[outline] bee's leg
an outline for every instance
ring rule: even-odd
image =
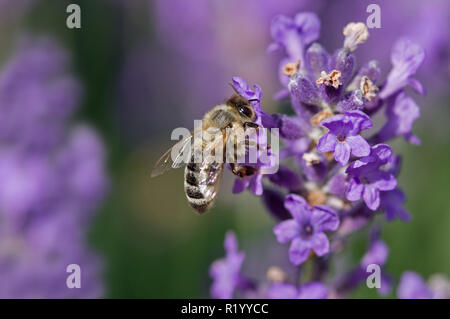
[[[247,176],[251,176],[253,175],[259,171],[257,168],[251,166],[245,165],[240,165],[238,166],[234,163],[230,163],[230,165],[232,169],[232,173],[241,178],[243,178]]]
[[[250,122],[244,122],[243,124],[244,128],[249,128],[247,127],[253,128],[257,130],[261,129],[260,128],[260,125],[256,124],[258,123]]]
[[[247,147],[248,148],[254,148],[258,149],[258,145],[257,141],[252,139],[246,138],[246,139],[240,142],[239,145],[239,146],[243,145]]]
[[[271,147],[270,144],[265,145],[267,146],[262,147],[256,140],[250,139],[246,138],[248,139],[245,139],[244,144],[247,147],[252,148],[256,148],[258,150],[263,150],[265,151],[270,150]]]

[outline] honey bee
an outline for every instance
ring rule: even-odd
[[[209,161],[204,157],[199,164],[194,160],[195,154],[194,149],[196,141],[194,140],[195,130],[191,135],[181,140],[166,152],[157,162],[152,171],[151,177],[159,175],[170,169],[180,167],[186,164],[184,175],[184,188],[188,203],[197,213],[202,214],[206,212],[211,208],[215,201],[224,167],[225,158],[220,161]],[[214,107],[204,115],[201,127],[197,128],[203,131],[211,129],[220,130],[221,134],[223,140],[219,141],[221,146],[223,145],[223,154],[226,154],[227,139],[231,136],[225,133],[227,129],[232,130],[239,128],[245,129],[250,128],[257,130],[261,127],[256,123],[256,116],[255,111],[251,103],[255,99],[247,100],[232,87],[236,91],[224,103]],[[247,165],[243,165],[237,164],[237,158],[242,155],[238,152],[234,152],[234,161],[229,163],[232,173],[241,178],[255,174],[258,170],[254,167]],[[201,150],[215,150],[218,140],[210,141],[202,137],[199,141]],[[244,144],[248,145],[256,146],[254,140],[245,139]],[[173,147],[177,147],[176,156],[171,156]],[[233,141],[235,150],[237,150],[236,144],[239,141]],[[187,153],[189,158],[185,159]]]

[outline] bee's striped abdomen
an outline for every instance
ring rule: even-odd
[[[191,162],[185,167],[185,177],[184,186],[187,199],[191,207],[195,209],[200,214],[204,213],[210,209],[214,202],[216,197],[219,180],[218,179],[223,168],[223,163],[216,163],[198,164]]]

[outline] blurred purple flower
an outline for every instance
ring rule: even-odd
[[[1,115],[0,144],[0,176],[3,182],[0,188],[0,277],[3,278],[0,293],[1,298],[93,298],[103,296],[103,285],[99,276],[102,268],[100,260],[85,245],[85,231],[93,212],[104,197],[107,185],[104,163],[103,145],[97,135],[87,126],[77,126],[68,132],[67,123],[79,100],[80,85],[68,72],[68,58],[66,52],[50,38],[38,39],[25,38],[17,54],[6,66],[0,77],[0,111]],[[81,266],[82,289],[69,289],[66,285],[67,276],[66,267],[72,263]]]
[[[403,273],[398,287],[397,294],[398,298],[403,299],[431,299],[434,297],[432,292],[421,276],[414,272],[408,271]]]
[[[272,284],[267,293],[268,298],[273,299],[326,299],[329,294],[329,290],[327,286],[320,282],[309,282],[302,285],[298,288],[292,284],[282,283],[276,283]]]
[[[381,98],[385,99],[407,85],[411,86],[419,93],[423,94],[424,90],[420,82],[413,78],[412,77],[425,59],[425,53],[422,47],[408,39],[402,38],[396,43],[392,51],[391,60],[393,67],[389,74],[388,74],[386,82],[379,94]]]
[[[211,287],[211,294],[213,298],[228,299],[232,298],[235,290],[242,282],[242,278],[240,274],[240,270],[245,257],[244,253],[238,251],[238,245],[236,237],[233,232],[229,231],[226,235],[224,243],[226,254],[225,258],[215,261],[210,268],[210,275],[213,279],[213,283]]]
[[[59,48],[55,42],[48,38],[33,39],[24,37],[16,54],[5,66],[0,76],[0,111],[2,115],[0,122],[0,138],[3,142],[37,149],[51,147],[59,142],[63,135],[64,127],[68,118],[73,112],[80,100],[81,89],[79,84],[69,72],[67,53]]]
[[[405,140],[413,144],[420,144],[420,139],[412,133],[412,128],[414,123],[420,116],[419,108],[415,101],[410,97],[409,97],[402,91],[390,99],[386,108],[387,121],[378,134],[377,139],[380,143],[386,141],[398,136],[403,136]]]
[[[391,221],[398,217],[402,221],[406,222],[410,221],[411,217],[409,213],[403,206],[404,202],[406,201],[406,197],[403,191],[397,188],[393,190],[386,192],[380,192],[380,208],[386,212],[386,220]]]
[[[288,56],[292,63],[298,60],[304,61],[303,54],[305,46],[318,39],[320,32],[320,21],[315,13],[303,12],[296,15],[293,19],[283,15],[278,15],[272,20],[271,29],[271,34],[274,41],[269,47],[269,51],[272,52],[281,48],[285,49]]]

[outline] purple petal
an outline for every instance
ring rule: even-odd
[[[323,233],[322,232],[314,234],[311,240],[311,247],[318,256],[322,256],[328,253],[329,253],[330,246],[329,248],[329,242],[327,236]]]
[[[368,142],[361,136],[360,135],[357,135],[353,136],[349,136],[346,138],[346,142],[348,143],[351,148],[352,154],[358,157],[368,156],[370,153],[370,146]]]
[[[388,275],[384,272],[382,272],[381,275],[381,283],[380,281],[381,286],[378,290],[378,292],[381,296],[385,296],[389,295],[392,289],[393,281],[393,279]]]
[[[243,192],[248,187],[250,183],[249,179],[242,179],[236,178],[234,182],[234,184],[232,192],[235,194]]]
[[[289,220],[284,221],[275,226],[273,230],[278,242],[282,243],[286,243],[291,241],[295,238],[299,236],[300,232],[300,228],[298,223],[294,220],[293,219],[289,219]]]
[[[418,93],[422,95],[426,94],[425,93],[425,89],[421,83],[416,79],[413,78],[409,78],[408,80],[408,84]]]
[[[347,191],[346,192],[346,198],[351,201],[356,201],[360,199],[361,199],[364,189],[364,185],[357,180],[357,179],[354,178],[350,180]]]
[[[380,204],[380,197],[379,190],[375,187],[370,186],[372,185],[367,185],[364,189],[363,197],[366,204],[368,208],[374,211],[376,211],[378,208]]]
[[[343,114],[337,114],[330,118],[328,118],[324,120],[320,123],[320,125],[327,127],[331,133],[332,133],[336,136],[341,135],[347,136],[346,132],[352,129],[352,123],[348,122]]]
[[[295,17],[295,23],[297,28],[301,30],[302,42],[307,45],[314,41],[318,39],[320,34],[320,21],[318,17],[315,13],[309,12],[298,13]]]
[[[420,112],[419,107],[412,98],[407,96],[404,92],[400,92],[395,99],[390,100],[386,108],[386,115],[389,119],[379,132],[379,141],[386,141],[397,136],[403,136],[407,141],[415,143],[415,138],[411,139],[412,133],[411,133],[414,122],[420,117]]]
[[[320,282],[310,282],[305,284],[300,287],[300,291],[298,297],[300,299],[325,299],[327,298],[329,294],[329,290],[327,286]]]
[[[267,297],[271,299],[297,299],[298,295],[298,290],[294,285],[285,283],[273,283],[268,290]]]
[[[408,79],[415,73],[422,63],[425,57],[425,52],[419,45],[408,39],[402,38],[395,45],[391,56],[391,60],[393,67],[387,78],[386,83],[379,95],[383,99],[385,99],[404,87],[409,83]]]
[[[397,291],[397,295],[399,299],[433,299],[433,294],[421,276],[414,272],[408,271],[403,273]]]
[[[379,178],[376,182],[372,183],[372,186],[382,191],[387,191],[392,190],[397,186],[397,182],[394,176],[393,175],[383,171],[379,171],[380,176]]]
[[[346,142],[342,143],[337,143],[335,148],[334,155],[336,161],[340,163],[341,166],[345,166],[348,162],[350,157],[351,149],[350,145]]]
[[[261,174],[257,174],[251,177],[250,178],[250,189],[252,193],[258,196],[261,196],[263,192],[262,179],[263,176]]]
[[[301,184],[301,179],[299,175],[285,166],[280,166],[277,172],[274,174],[269,175],[269,178],[271,182],[279,186],[287,189],[291,191],[294,191],[299,189]]]
[[[308,204],[303,197],[300,196],[295,194],[290,194],[286,196],[285,203],[285,207],[291,214],[296,221],[301,224],[304,220],[309,218],[311,213],[311,209],[310,209]]]
[[[301,264],[309,257],[310,247],[310,242],[304,240],[300,238],[295,238],[292,242],[290,247],[289,250],[289,259],[291,263],[297,266]]]
[[[385,164],[391,159],[392,153],[392,149],[389,145],[385,144],[376,144],[378,145],[373,146],[371,150],[371,155],[375,156],[380,163],[380,165]]]
[[[391,221],[398,217],[403,221],[406,222],[410,221],[411,218],[409,213],[404,209],[403,205],[406,199],[404,193],[399,189],[395,189],[391,191],[383,192],[380,194],[381,200],[381,206],[386,212],[386,220]]]
[[[389,249],[387,245],[382,241],[378,240],[371,244],[371,245],[369,249],[363,257],[361,263],[361,264],[363,268],[367,268],[368,265],[372,264],[376,264],[380,266],[382,266],[386,263],[388,255],[389,255]]]
[[[345,174],[338,174],[333,176],[327,184],[328,190],[329,188],[329,193],[341,197],[345,197],[345,192],[347,188],[347,178]]]
[[[227,253],[239,252],[238,251],[238,246],[237,239],[234,233],[235,232],[229,231],[226,234],[224,243],[224,247]]]
[[[326,133],[325,135],[320,138],[318,143],[317,150],[322,153],[327,152],[333,152],[337,143],[337,141],[336,136],[330,133]]]
[[[357,135],[360,131],[365,130],[372,128],[373,125],[371,120],[369,116],[363,112],[358,110],[353,110],[355,111],[350,111],[345,113],[346,117],[350,119],[353,124],[352,136],[353,135]]]
[[[311,224],[313,225],[316,232],[333,231],[337,229],[339,225],[339,218],[336,213],[332,210],[325,206],[314,206],[313,213],[311,219]]]

